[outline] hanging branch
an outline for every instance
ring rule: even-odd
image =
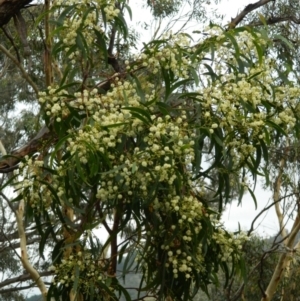
[[[47,289],[40,275],[37,271],[31,264],[28,259],[27,249],[26,234],[24,228],[23,222],[24,210],[24,200],[21,200],[19,206],[18,210],[16,212],[16,218],[20,240],[21,257],[21,261],[25,270],[29,273],[31,277],[36,283],[45,301],[47,300]]]

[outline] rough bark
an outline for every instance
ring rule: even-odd
[[[21,9],[25,7],[32,2],[34,1],[32,0],[0,0],[0,27],[1,27],[9,22],[12,17]]]

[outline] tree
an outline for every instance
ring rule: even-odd
[[[0,50],[14,64],[27,83],[27,91],[39,99],[40,107],[36,125],[42,124],[38,134],[6,155],[5,142],[1,150],[0,172],[8,174],[1,189],[12,187],[16,194],[8,201],[15,216],[21,245],[21,261],[25,270],[39,288],[45,300],[51,298],[67,300],[116,300],[121,297],[131,300],[125,285],[117,275],[117,263],[126,257],[122,273],[124,278],[133,265],[132,257],[136,257],[135,272],[142,272],[142,282],[133,289],[159,300],[191,300],[200,288],[207,293],[209,284],[217,282],[218,273],[221,269],[227,282],[234,273],[244,275],[243,245],[247,239],[246,234],[227,232],[219,221],[222,208],[238,193],[241,200],[246,189],[256,198],[246,178],[252,176],[255,181],[258,174],[268,177],[269,149],[284,139],[298,136],[298,99],[300,90],[297,81],[288,80],[288,70],[281,70],[273,56],[274,50],[272,33],[253,27],[236,27],[248,13],[270,1],[259,1],[256,5],[248,6],[224,29],[211,23],[201,38],[195,41],[185,32],[165,33],[158,38],[145,43],[141,51],[135,54],[130,48],[135,41],[126,24],[126,19],[131,10],[127,1],[46,1],[42,10],[41,6],[26,8],[35,24],[27,36],[20,28],[23,16],[17,12],[14,1],[8,2],[6,22],[15,13],[16,39],[8,39],[15,54],[2,44]],[[49,250],[52,264],[48,273],[39,273],[27,256],[26,231],[33,228],[40,237],[39,248],[40,256],[45,257]],[[155,17],[170,16],[178,11],[180,1],[147,1]],[[38,50],[34,61],[28,50],[28,39],[34,39]],[[108,233],[108,239],[100,241],[96,229],[100,227]],[[194,7],[193,16],[199,17],[204,2],[198,2],[199,8]],[[40,277],[53,274],[53,282],[48,286],[45,279]],[[269,301],[273,291],[267,290],[262,297]],[[39,64],[43,61],[44,69],[43,83]],[[211,203],[217,203],[218,211],[212,208]],[[43,58],[37,55],[43,52]]]

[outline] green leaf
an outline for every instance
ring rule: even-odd
[[[172,107],[169,105],[163,102],[157,102],[156,104],[160,112],[165,116],[170,115],[171,110],[172,112]]]
[[[217,80],[218,78],[217,74],[214,72],[211,66],[207,64],[202,64],[207,68],[208,72],[202,74],[205,75],[210,75],[213,81]]]
[[[248,189],[248,190],[254,202],[255,206],[255,211],[257,208],[257,202],[256,197],[253,191],[249,186]]]
[[[266,163],[268,162],[269,152],[268,148],[264,140],[260,139],[259,142],[260,140],[260,144],[263,155],[263,157]]]
[[[283,36],[281,35],[275,35],[273,38],[273,40],[277,41],[280,40],[284,44],[290,48],[291,50],[295,50],[295,48],[293,44]]]
[[[54,7],[53,7],[49,10],[45,10],[41,13],[39,14],[37,18],[36,17],[34,24],[36,28],[40,22],[42,22],[45,17],[45,16],[50,15],[54,12],[56,8]]]
[[[136,89],[137,93],[141,99],[141,102],[144,103],[145,103],[145,92],[143,90],[139,80],[133,73],[132,75],[131,75],[134,80],[134,81],[136,85]]]
[[[224,32],[224,34],[231,42],[234,47],[236,53],[236,57],[240,56],[240,50],[238,45],[234,37],[231,33],[227,32]]]
[[[248,80],[250,80],[256,77],[262,73],[264,71],[260,71],[254,74],[249,77],[248,76]]]
[[[256,170],[258,170],[258,168],[260,165],[262,155],[261,146],[262,145],[260,145],[256,147],[256,158],[254,166],[255,171]]]
[[[72,12],[76,7],[75,3],[74,5],[69,6],[65,7],[67,8],[61,12],[60,11],[59,18],[54,22],[58,25],[62,26],[64,22],[64,21],[68,16],[73,14],[73,12]]]
[[[219,137],[216,133],[215,131],[213,135],[212,136],[212,137],[219,146],[223,147],[223,142],[221,138],[222,137]]]
[[[259,18],[262,24],[266,26],[267,26],[267,22],[264,16],[260,13],[258,13]]]
[[[132,252],[128,254],[125,259],[123,266],[123,270],[122,272],[124,277],[130,272],[132,268],[135,263],[135,257],[133,256],[134,254],[134,252]]]
[[[105,37],[104,33],[97,31],[99,30],[94,29],[94,33],[95,33],[97,38],[95,43],[100,51],[100,53],[102,53],[104,57],[104,60],[107,67],[108,57],[106,42],[106,35]]]
[[[125,298],[126,301],[130,301],[132,300],[131,297],[126,289],[120,285],[119,287],[118,287],[122,294]]]
[[[39,253],[41,257],[45,260],[44,255],[44,251],[49,235],[54,233],[53,229],[53,225],[51,223],[43,234],[43,232],[40,232],[41,236],[41,239],[39,245]]]
[[[54,247],[52,253],[52,262],[56,263],[56,262],[60,263],[60,258],[62,254],[63,253],[62,248],[64,244],[64,239],[63,239],[59,241],[58,241],[56,245]]]
[[[263,59],[264,51],[260,44],[257,41],[253,40],[253,42],[256,48],[258,56],[259,62],[259,64],[262,64]]]
[[[200,86],[199,85],[199,77],[195,69],[194,68],[190,68],[189,71],[190,71],[195,83],[196,87]]]
[[[178,87],[183,86],[192,81],[190,80],[192,79],[183,79],[185,80],[181,80],[177,82],[172,86],[170,88],[169,95],[168,93],[167,97],[178,88]]]
[[[79,283],[80,275],[80,270],[78,265],[75,265],[75,277],[72,288],[74,292],[77,292]]]
[[[164,79],[165,85],[165,99],[167,99],[171,92],[171,86],[170,88],[171,82],[169,77],[169,73],[162,65],[161,67],[161,71]]]
[[[140,119],[146,123],[149,124],[153,123],[152,122],[151,116],[149,112],[143,109],[135,107],[125,107],[122,109],[130,111],[132,115]]]
[[[115,22],[115,24],[118,29],[122,34],[124,39],[126,40],[128,35],[128,28],[126,22],[124,18],[120,13],[118,16],[114,18]]]
[[[278,125],[272,121],[270,120],[266,120],[266,124],[275,130],[279,133],[283,135],[283,136],[287,136],[286,132]]]
[[[127,11],[129,15],[130,19],[131,21],[132,19],[132,11],[129,5],[125,2],[123,2],[123,4]]]
[[[88,46],[86,41],[81,31],[79,30],[77,30],[76,44],[79,49],[81,52],[84,58],[86,59],[87,57]]]

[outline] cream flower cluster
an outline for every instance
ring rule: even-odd
[[[192,277],[192,270],[196,270],[199,274],[204,268],[203,264],[204,258],[201,243],[197,248],[197,252],[191,256],[193,243],[192,242],[194,235],[198,235],[202,227],[200,222],[205,214],[205,210],[201,202],[193,196],[186,197],[188,196],[179,197],[174,191],[174,195],[169,195],[164,202],[159,201],[158,198],[155,199],[153,205],[154,210],[159,212],[163,215],[168,216],[174,214],[177,216],[177,221],[170,225],[163,225],[163,221],[156,232],[151,232],[151,239],[154,245],[157,241],[164,241],[164,243],[159,247],[167,253],[167,263],[164,265],[172,271],[174,278],[178,277],[179,273],[183,273],[187,279]]]
[[[116,6],[116,1],[114,0],[97,0],[92,3],[97,9],[104,8],[105,14],[106,12],[106,21],[110,21],[117,17],[120,12],[120,11]],[[83,9],[91,5],[91,1],[87,0],[82,0],[78,1],[74,0],[54,0],[54,5],[58,7],[63,6],[63,7],[68,6],[77,6],[81,8],[79,9]],[[92,16],[86,16],[86,17],[91,19],[89,21],[85,21],[86,26],[87,25],[91,23],[99,21],[94,17],[96,17],[95,12],[92,12]],[[58,15],[57,11],[55,15]]]
[[[49,267],[49,271],[54,271],[55,275],[53,279],[54,284],[58,285],[62,285],[66,287],[72,287],[75,281],[76,275],[78,272],[85,275],[79,279],[78,284],[82,292],[88,293],[91,285],[97,286],[97,283],[102,282],[107,278],[107,274],[103,270],[107,270],[106,264],[104,260],[94,260],[89,252],[83,251],[84,252],[78,251],[80,252],[73,252],[68,258],[62,259],[61,263]]]
[[[40,94],[40,102],[45,103],[46,113],[58,121],[70,114],[69,106],[85,113],[89,119],[80,129],[74,131],[70,130],[67,147],[71,155],[75,154],[84,165],[88,162],[88,158],[91,152],[108,153],[108,158],[114,162],[113,168],[109,171],[109,178],[105,172],[97,196],[102,200],[121,198],[127,199],[123,194],[125,188],[128,197],[133,190],[139,188],[142,195],[147,195],[147,187],[158,179],[160,182],[167,181],[171,186],[176,178],[176,172],[175,157],[179,164],[189,165],[193,160],[194,156],[193,149],[195,134],[189,131],[189,127],[184,113],[179,117],[172,117],[168,115],[163,118],[151,115],[151,125],[146,125],[142,120],[133,117],[126,106],[133,106],[140,107],[140,99],[137,95],[135,86],[127,81],[123,82],[117,81],[112,90],[105,95],[98,95],[96,89],[90,92],[86,90],[81,93],[75,93],[75,99],[69,100],[65,97],[66,91],[60,91],[49,87],[48,92]],[[119,156],[114,155],[116,146],[121,143],[123,135],[135,137],[140,131],[147,131],[144,140],[144,148],[135,147],[133,153]],[[69,166],[61,162],[57,170],[60,177]],[[121,176],[125,186],[118,186],[111,177]],[[168,147],[163,143],[163,139],[170,139]],[[145,97],[151,99],[151,93]],[[59,186],[59,191],[63,192],[63,188]],[[68,107],[64,103],[68,101]]]
[[[198,91],[201,96],[200,100],[204,108],[201,126],[208,128],[212,134],[215,128],[221,128],[225,139],[224,143],[226,148],[233,157],[234,167],[238,168],[243,163],[246,158],[255,154],[256,148],[253,142],[266,139],[266,129],[272,131],[273,127],[267,125],[272,123],[279,125],[288,133],[294,128],[296,121],[298,106],[297,101],[300,94],[300,89],[287,85],[274,88],[274,75],[277,72],[271,67],[273,61],[264,57],[261,63],[257,62],[256,66],[245,68],[243,73],[237,74],[227,72],[228,67],[222,63],[231,59],[233,65],[238,63],[234,57],[224,45],[218,48],[216,56],[221,60],[216,59],[213,65],[215,72],[220,75],[214,82]],[[240,49],[247,52],[255,52],[254,38],[250,33],[242,32],[235,38]],[[261,39],[261,46],[267,42],[263,39]],[[207,71],[204,67],[201,71],[205,72]],[[252,54],[257,60],[257,55]],[[250,145],[247,141],[251,141]]]
[[[44,108],[46,115],[56,119],[56,121],[59,122],[63,119],[68,116],[70,112],[66,105],[69,101],[67,97],[66,98],[67,92],[67,91],[63,89],[61,90],[56,86],[51,87],[50,85],[47,90],[47,92],[39,92],[39,101],[43,106],[44,104]]]
[[[15,189],[19,191],[24,197],[24,199],[27,203],[35,212],[39,213],[48,208],[51,204],[53,195],[47,184],[48,183],[55,186],[55,184],[56,176],[50,175],[43,171],[44,162],[41,160],[29,158],[30,157],[26,156],[25,161],[20,163],[18,169],[13,172],[21,180],[15,184]],[[43,181],[43,184],[39,183]]]
[[[178,278],[181,275],[188,279],[194,277],[194,273],[199,274],[205,270],[205,253],[202,244],[195,246],[194,241],[195,237],[198,236],[202,228],[202,223],[204,218],[209,218],[213,225],[216,229],[209,244],[213,247],[212,251],[224,262],[239,252],[243,244],[249,238],[243,233],[234,235],[227,232],[221,226],[219,221],[213,213],[208,213],[206,209],[198,198],[191,196],[178,196],[174,190],[172,194],[165,196],[163,201],[156,198],[153,203],[153,208],[154,212],[159,212],[162,217],[161,224],[157,230],[151,229],[147,232],[152,245],[156,245],[165,252],[167,258],[165,265],[174,278]],[[176,217],[173,224],[166,222],[171,220],[175,213]]]
[[[237,235],[232,233],[227,232],[226,233],[224,229],[220,227],[216,231],[213,235],[213,239],[216,243],[217,245],[220,249],[218,252],[218,256],[222,261],[227,262],[231,261],[232,257],[233,256],[239,257],[239,250],[241,250],[244,243],[250,239],[245,232],[241,232]]]
[[[131,154],[117,156],[110,154],[110,159],[114,160],[115,164],[112,170],[108,172],[109,176],[105,173],[102,177],[102,181],[96,197],[104,201],[117,198],[125,198],[124,193],[131,195],[133,191],[142,195],[147,196],[149,187],[157,181],[162,182],[166,182],[171,186],[176,178],[176,170],[175,157],[178,163],[186,165],[190,164],[194,156],[193,151],[193,137],[189,137],[184,129],[187,125],[178,126],[172,121],[170,116],[166,116],[165,121],[160,117],[154,120],[149,133],[144,139],[145,146],[141,149],[136,146]],[[103,137],[105,138],[100,139],[101,143],[98,148],[102,153],[107,151],[110,153],[109,148],[113,148],[122,141],[116,135],[116,129],[126,131],[126,126],[110,128],[114,131],[104,132]],[[90,136],[91,140],[85,135],[82,140],[82,145],[87,145],[84,143],[94,143],[90,141],[97,135],[94,127]],[[162,143],[162,139],[167,139],[173,140],[170,146],[166,146]],[[119,185],[113,179],[121,176],[123,185]],[[77,141],[82,137],[77,136]],[[80,143],[74,143],[76,146]]]
[[[148,70],[155,74],[159,72],[160,68],[162,67],[168,70],[169,69],[173,72],[176,77],[183,78],[188,78],[188,72],[191,65],[191,61],[188,56],[189,55],[184,55],[184,52],[191,52],[190,41],[186,35],[182,34],[173,35],[172,33],[166,33],[162,38],[164,39],[164,43],[161,45],[150,44],[143,53],[136,55],[135,59],[136,63],[132,66],[127,64],[127,70],[134,70],[141,66],[143,67],[147,67]]]
[[[186,165],[190,164],[194,157],[193,147],[194,141],[193,135],[189,135],[188,129],[188,125],[184,120],[184,115],[180,118],[171,118],[169,115],[164,118],[153,116],[152,123],[143,141],[145,144],[142,149],[135,147],[132,152],[126,155],[116,156],[108,148],[115,148],[121,141],[121,136],[117,136],[119,130],[119,135],[124,132],[130,133],[133,125],[128,124],[128,131],[126,131],[126,126],[114,127],[103,132],[102,139],[99,139],[98,146],[94,144],[96,148],[102,152],[110,152],[110,159],[114,160],[115,164],[113,168],[109,173],[109,179],[106,172],[102,177],[102,181],[96,196],[103,201],[111,200],[117,198],[125,198],[124,193],[128,194],[127,197],[131,195],[133,191],[142,195],[147,196],[149,187],[157,181],[162,182],[166,182],[171,186],[176,178],[176,165],[175,160],[180,164]],[[90,141],[96,137],[96,130],[93,126],[93,134],[90,135],[91,140],[85,135],[82,140],[82,145],[87,145],[84,143],[94,143]],[[119,185],[113,179],[121,176],[123,185]],[[164,138],[171,141],[168,147],[163,142]],[[76,139],[81,139],[80,134]],[[136,123],[133,118],[132,123]],[[76,146],[80,143],[74,143]]]
[[[69,17],[65,18],[62,25],[63,29],[59,31],[60,38],[65,46],[66,46],[65,51],[68,55],[68,59],[75,64],[76,58],[80,56],[80,50],[73,51],[73,49],[77,44],[77,38],[85,40],[80,43],[85,44],[86,50],[94,45],[95,37],[94,30],[103,34],[105,26],[101,16],[101,9],[105,14],[105,18],[106,22],[111,22],[119,15],[120,11],[116,6],[116,0],[98,0],[93,2],[86,0],[79,1],[73,0],[56,0],[55,3],[56,10],[54,13],[54,17],[59,17],[62,10],[67,6],[75,6]],[[87,6],[93,8],[86,13],[85,14]]]

